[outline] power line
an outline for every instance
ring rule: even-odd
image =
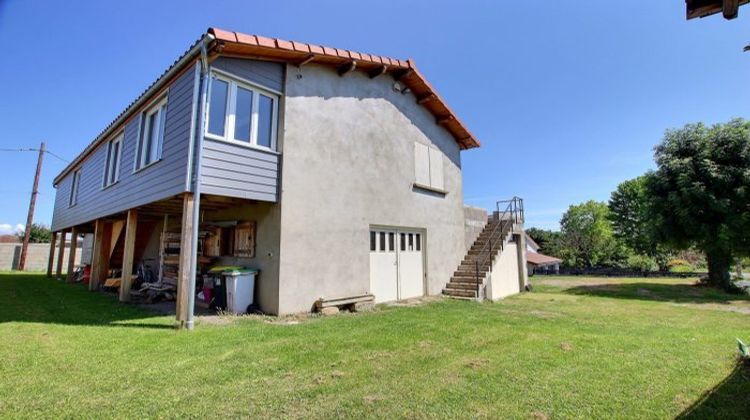
[[[0,152],[38,152],[41,150],[37,148],[19,148],[15,149],[9,148],[0,148]],[[54,153],[48,150],[45,150],[44,152],[66,163],[69,163],[70,161],[65,159]]]

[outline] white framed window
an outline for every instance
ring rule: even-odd
[[[103,188],[111,185],[115,183],[119,180],[120,170],[120,164],[122,152],[122,147],[124,135],[123,132],[107,143],[107,153],[105,163],[103,181],[102,186]]]
[[[209,93],[208,116],[205,137],[276,151],[276,145],[279,96],[275,93],[249,83],[232,78],[223,74],[214,72],[211,76],[211,81]]]
[[[71,207],[77,204],[77,201],[80,181],[81,169],[79,169],[73,172],[73,176],[69,200],[69,206]]]
[[[438,149],[415,141],[415,183],[418,187],[441,191],[444,191],[443,156],[442,152]]]
[[[167,96],[159,100],[141,115],[140,133],[138,145],[136,152],[135,171],[142,169],[156,162],[161,159],[164,137],[167,109]]]

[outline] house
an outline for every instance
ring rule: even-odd
[[[545,255],[539,252],[540,246],[525,232],[526,242],[526,257],[528,268],[528,272],[533,275],[537,273],[550,274],[559,274],[560,265],[562,260],[557,258]]]
[[[447,283],[463,272],[460,266],[466,254],[460,151],[477,148],[480,144],[411,61],[211,28],[74,159],[55,179],[56,197],[52,227],[55,237],[93,235],[90,290],[96,290],[119,267],[119,299],[130,300],[134,268],[143,266],[160,279],[177,283],[177,325],[191,327],[197,280],[212,265],[242,265],[260,270],[254,298],[261,311],[271,314],[287,314],[308,311],[319,301],[357,302],[368,299],[384,302],[454,291]],[[519,218],[493,233],[498,239],[494,247],[473,253],[492,262],[503,243],[523,229]],[[482,288],[489,277],[483,270],[472,280]],[[58,252],[56,275],[62,275],[62,247]],[[456,292],[462,297],[480,297],[481,292]],[[55,249],[53,240],[48,275],[52,273]],[[524,278],[518,277],[515,288],[522,291]]]

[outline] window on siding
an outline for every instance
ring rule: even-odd
[[[164,137],[166,117],[167,101],[166,96],[158,102],[142,115],[141,124],[141,133],[136,156],[135,170],[143,168],[157,161],[161,158]]]
[[[276,150],[276,138],[278,111],[278,96],[262,89],[218,74],[213,74],[211,80],[210,95],[206,133],[208,137],[241,143],[272,150]]]
[[[104,171],[103,188],[113,184],[119,180],[120,168],[120,163],[122,151],[123,134],[121,134],[107,144],[107,152]]]
[[[415,162],[415,184],[420,187],[434,189],[444,191],[443,158],[443,154],[439,149],[427,146],[421,143],[415,142],[414,150]]]
[[[80,169],[73,172],[73,176],[69,200],[69,206],[74,206],[77,202],[78,193],[79,189],[81,171]]]

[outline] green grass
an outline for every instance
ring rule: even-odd
[[[224,323],[203,321],[191,332],[171,330],[172,319],[116,303],[114,298],[33,275],[3,274],[0,283],[0,417],[250,417],[366,417],[651,418],[670,418],[682,415],[699,418],[750,418],[750,372],[737,364],[735,336],[750,342],[750,300],[688,285],[689,279],[640,279],[534,278],[535,291],[492,304],[445,300],[409,307],[381,307],[373,313],[303,318],[297,324],[271,318],[226,319]]]

